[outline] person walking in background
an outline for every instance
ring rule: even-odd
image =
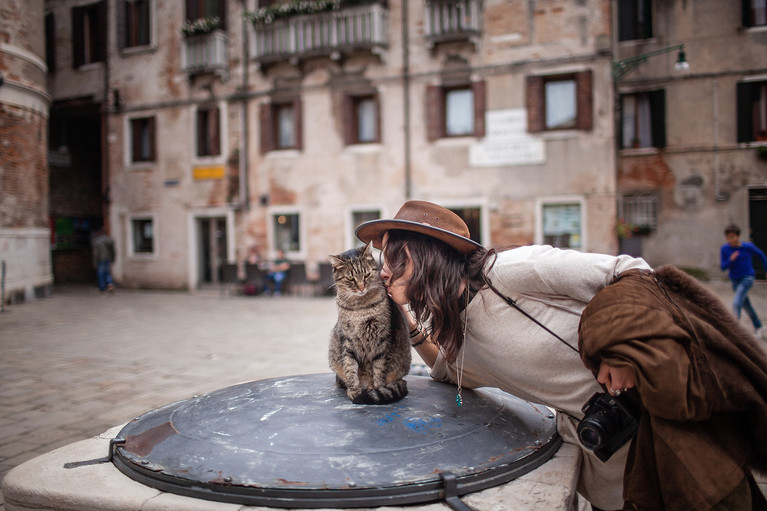
[[[767,258],[762,250],[752,243],[740,241],[741,230],[737,225],[731,224],[725,228],[724,234],[727,242],[720,249],[720,265],[722,270],[728,270],[735,294],[733,301],[733,310],[737,317],[741,318],[741,309],[745,309],[753,324],[756,337],[763,338],[764,329],[761,321],[748,298],[748,293],[755,280],[755,272],[751,256],[758,256],[767,269]]]
[[[114,292],[114,286],[111,271],[111,266],[115,260],[115,249],[113,239],[108,235],[103,227],[97,231],[97,235],[92,242],[92,255],[93,265],[97,272],[98,285],[101,292]]]

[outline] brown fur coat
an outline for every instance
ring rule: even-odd
[[[601,359],[615,366],[628,365],[636,371],[638,396],[643,409],[639,431],[633,443],[626,468],[624,492],[625,509],[653,510],[662,509],[709,509],[734,490],[744,477],[755,487],[750,471],[767,472],[767,356],[763,348],[716,296],[692,278],[674,267],[666,266],[654,271],[628,271],[597,295],[583,312],[579,329],[580,354],[586,366],[597,374]],[[767,502],[756,488],[753,509],[767,509]]]

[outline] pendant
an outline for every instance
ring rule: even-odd
[[[456,402],[459,407],[462,405],[462,398],[459,392],[456,396]]]

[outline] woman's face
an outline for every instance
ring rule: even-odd
[[[392,283],[390,283],[391,271],[384,256],[388,240],[388,233],[385,233],[382,239],[382,259],[381,276],[387,289],[388,293],[397,304],[402,305],[406,305],[408,301],[406,294],[406,284],[410,279],[413,273],[413,265],[407,247],[405,247],[406,261],[406,269],[404,275]]]

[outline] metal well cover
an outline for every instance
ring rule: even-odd
[[[409,394],[399,402],[388,405],[352,405],[343,390],[336,387],[334,374],[315,374],[255,381],[237,385],[152,410],[127,424],[119,434],[112,462],[126,475],[149,486],[174,493],[222,502],[277,507],[366,507],[436,501],[447,497],[446,480],[454,494],[461,495],[505,483],[545,463],[560,446],[553,415],[546,407],[529,403],[494,389],[462,390],[463,404],[457,407],[455,386],[436,382],[429,377],[407,376]]]

